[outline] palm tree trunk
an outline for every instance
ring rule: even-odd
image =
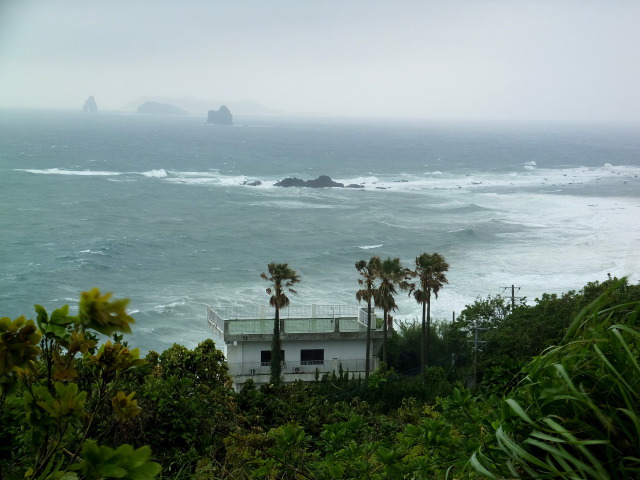
[[[367,313],[367,321],[366,344],[365,372],[365,388],[368,384],[368,381],[370,370],[371,331],[371,300],[369,299],[367,304],[368,308]]]
[[[421,356],[421,360],[420,371],[424,371],[426,363],[427,355],[427,339],[426,316],[426,300],[422,304],[422,343]]]
[[[385,369],[386,368],[387,362],[387,330],[388,332],[387,319],[388,313],[386,309],[384,311],[383,320],[384,324],[383,325],[383,361],[385,365]]]
[[[428,291],[427,296],[427,311],[426,332],[425,339],[426,339],[425,362],[425,369],[429,362],[429,355],[430,329],[430,291]]]
[[[280,327],[280,322],[279,307],[275,306],[275,315],[271,350],[270,373],[270,381],[274,384],[280,384],[281,380],[281,352]]]

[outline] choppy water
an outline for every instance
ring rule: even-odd
[[[440,252],[450,264],[449,281],[432,308],[437,318],[448,319],[478,296],[501,293],[501,288],[515,283],[526,297],[578,288],[609,273],[640,280],[640,127],[603,126],[394,123],[284,118],[239,118],[235,127],[207,125],[198,117],[153,117],[110,114],[88,115],[60,112],[0,111],[0,315],[5,316],[33,315],[34,302],[52,309],[67,303],[74,305],[81,291],[95,286],[131,298],[131,309],[137,321],[131,342],[145,349],[161,350],[176,342],[192,347],[210,334],[205,325],[205,303],[266,303],[265,282],[258,277],[270,261],[287,262],[302,275],[295,303],[354,303],[358,277],[353,264],[372,255],[399,256],[408,267],[421,252]],[[364,184],[364,189],[283,189],[272,185],[288,175],[310,180],[324,174],[342,183]],[[418,318],[419,306],[402,294],[397,318]],[[258,180],[263,183],[255,188],[242,184]]]

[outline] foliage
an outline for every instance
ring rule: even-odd
[[[493,456],[489,457],[486,450],[479,450],[471,459],[477,471],[492,478],[542,478],[546,477],[561,478],[618,479],[637,478],[640,473],[640,370],[638,359],[640,355],[640,330],[638,326],[639,302],[608,306],[622,282],[610,286],[603,296],[597,298],[577,315],[570,325],[561,344],[536,357],[525,369],[527,376],[505,401],[509,409],[497,425]]]
[[[83,461],[72,468],[79,471],[86,480],[98,480],[106,478],[124,478],[134,480],[144,480],[156,478],[162,468],[158,463],[150,461],[152,450],[148,447],[142,447],[135,449],[130,445],[122,445],[116,449],[98,445],[94,442],[88,440],[83,447],[82,454]]]
[[[412,369],[420,366],[422,331],[419,322],[402,324],[389,340],[389,364],[371,372],[366,382],[342,371],[321,377],[315,383],[271,384],[258,388],[248,381],[239,393],[233,392],[224,356],[210,339],[190,350],[177,344],[161,353],[149,352],[145,361],[118,335],[98,346],[88,319],[70,315],[66,306],[49,314],[40,306],[36,324],[26,319],[0,319],[0,422],[0,474],[1,478],[78,479],[109,478],[154,479],[162,465],[164,478],[229,479],[271,478],[320,479],[347,478],[460,478],[636,478],[640,472],[640,397],[640,331],[638,322],[640,287],[612,278],[563,295],[543,295],[530,306],[522,302],[514,309],[501,297],[490,297],[467,307],[455,323],[438,321],[430,330],[430,366],[419,376]],[[479,357],[483,375],[479,389],[463,388],[461,371],[469,366],[468,326],[486,325],[485,346]],[[118,310],[106,295],[89,295],[108,310],[105,323]]]
[[[144,443],[152,448],[155,456],[163,466],[163,474],[172,477],[178,474],[193,474],[199,461],[204,458],[217,462],[224,458],[224,447],[223,440],[236,425],[238,414],[235,398],[224,357],[209,338],[192,350],[176,344],[159,354],[151,351],[146,357],[148,364],[143,368],[129,373],[124,380],[124,386],[129,390],[135,390],[137,400],[144,407],[132,422],[114,422],[107,416],[100,419],[100,429],[107,437],[121,442]],[[118,394],[118,400],[124,401],[123,395]]]
[[[97,288],[81,295],[79,315],[70,317],[68,305],[57,309],[49,316],[44,307],[36,304],[37,324],[22,317],[12,321],[7,318],[0,319],[0,367],[2,394],[0,398],[0,414],[2,418],[2,438],[6,441],[3,453],[9,455],[9,459],[0,458],[0,478],[5,474],[11,477],[22,473],[25,478],[54,479],[96,478],[92,462],[101,462],[100,478],[155,478],[160,470],[160,465],[150,460],[150,455],[127,454],[128,459],[124,462],[89,440],[96,416],[110,404],[116,409],[110,415],[124,422],[138,413],[133,393],[120,392],[110,399],[125,371],[142,365],[137,349],[132,351],[119,343],[106,342],[97,352],[90,329],[104,333],[129,332],[132,320],[124,311],[127,300],[110,300],[111,294],[101,295]],[[125,452],[134,451],[130,445],[123,445],[118,449]],[[19,403],[23,408],[23,421],[20,426]]]

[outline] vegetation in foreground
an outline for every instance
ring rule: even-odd
[[[210,339],[191,350],[178,345],[141,359],[120,334],[129,333],[132,320],[125,312],[126,300],[114,300],[94,289],[81,295],[78,316],[70,316],[65,306],[50,314],[37,305],[37,321],[0,319],[0,478],[74,479],[123,478],[137,479],[154,478],[238,479],[259,478],[321,479],[348,478],[543,478],[616,479],[637,478],[640,474],[640,329],[638,323],[640,287],[612,278],[563,295],[544,295],[529,306],[523,301],[514,306],[501,297],[482,298],[466,308],[455,323],[435,323],[429,333],[429,364],[422,369],[422,325],[403,325],[399,332],[390,332],[387,367],[371,372],[366,383],[342,371],[311,384],[271,385],[259,389],[249,384],[239,393],[233,392],[223,356]],[[468,340],[475,327],[484,327],[482,353]],[[113,337],[100,346],[96,333]]]

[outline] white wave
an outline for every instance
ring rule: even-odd
[[[202,171],[170,171],[171,175],[178,177],[186,177],[190,178],[193,177],[197,177],[216,178],[220,176],[220,172],[216,169],[212,169],[214,170],[201,172]]]
[[[167,171],[163,169],[159,169],[155,170],[152,170],[140,173],[145,177],[160,178],[166,178],[168,175]]]
[[[184,306],[188,303],[186,299],[183,300],[175,301],[167,304],[163,304],[155,306],[153,310],[161,311],[165,311],[163,310]]]
[[[347,208],[329,204],[323,204],[313,203],[295,200],[275,200],[271,201],[263,201],[258,203],[254,203],[250,204],[252,206],[270,208],[297,209],[326,209]]]
[[[334,180],[337,182],[342,183],[346,185],[355,184],[359,185],[372,184],[376,184],[381,180],[375,176],[360,176],[362,177],[349,178]]]
[[[14,169],[17,171],[23,171],[28,173],[39,174],[64,175],[87,176],[114,176],[121,175],[121,172],[105,171],[81,170],[67,170],[55,168],[49,169]]]
[[[114,177],[109,177],[111,178],[107,178],[107,181],[118,183],[134,182],[137,180],[136,179],[129,177],[122,177],[118,178]]]
[[[219,179],[215,178],[208,178],[204,177],[195,178],[173,177],[168,177],[163,180],[169,183],[177,184],[194,185],[219,185]]]
[[[358,246],[356,247],[365,250],[373,249],[375,248],[379,248],[383,246],[383,244],[380,244],[376,245],[370,245]]]
[[[83,250],[78,252],[78,253],[85,254],[101,255],[105,255],[105,253],[104,252],[99,250],[95,251],[88,249],[87,250]]]
[[[236,185],[242,185],[246,184],[248,180],[246,176],[241,176],[227,177],[223,176],[219,178],[220,185],[225,185],[231,186]]]

